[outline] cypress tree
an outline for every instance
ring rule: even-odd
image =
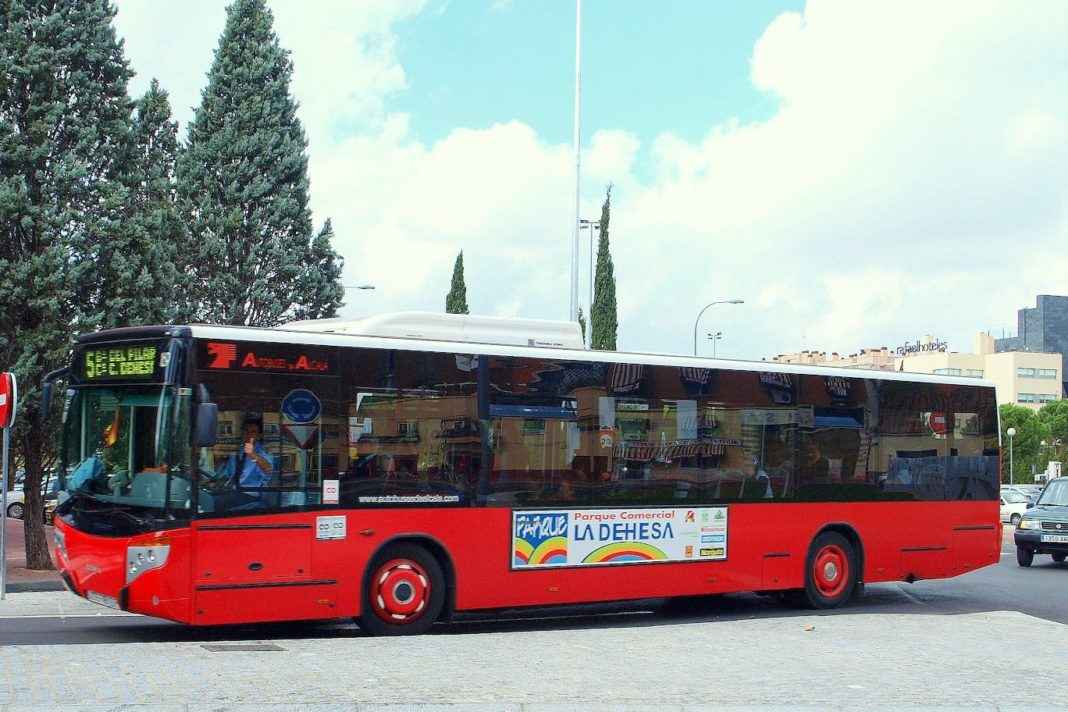
[[[137,102],[123,180],[123,200],[119,210],[116,234],[97,258],[98,272],[101,283],[97,310],[103,327],[168,323],[188,317],[189,290],[176,289],[180,273],[174,263],[185,234],[176,203],[174,171],[177,154],[177,123],[171,120],[171,110],[167,94],[154,79],[148,91]]]
[[[28,568],[51,568],[43,527],[40,486],[42,471],[51,462],[53,433],[40,402],[42,375],[67,363],[72,333],[92,329],[103,320],[91,310],[101,302],[95,261],[116,235],[118,210],[127,193],[119,178],[126,173],[131,106],[126,87],[131,74],[111,23],[116,11],[108,0],[0,0],[0,293],[0,363],[17,373],[21,402],[13,439],[17,458],[26,468],[26,513],[24,522]]]
[[[615,350],[617,341],[617,306],[616,302],[614,269],[609,247],[609,232],[611,185],[607,190],[600,221],[600,231],[595,272],[595,294],[590,316],[591,336],[591,348],[599,350]]]
[[[303,273],[304,285],[301,291],[303,303],[297,307],[295,317],[299,319],[317,319],[334,317],[343,301],[344,289],[340,282],[344,261],[331,249],[334,236],[331,219],[327,219],[310,246],[307,268]]]
[[[189,127],[188,143],[178,162],[179,191],[191,225],[188,252],[193,258],[193,271],[199,302],[196,318],[217,323],[272,326],[305,314],[333,314],[341,303],[342,291],[324,285],[340,274],[340,259],[323,240],[313,240],[308,198],[306,140],[289,87],[293,68],[288,52],[281,47],[272,28],[273,18],[263,0],[236,0],[227,8],[227,21],[195,116]]]
[[[469,310],[466,299],[466,288],[464,278],[463,254],[461,250],[455,261],[450,290],[446,297],[445,309],[446,313],[455,314],[469,314]]]

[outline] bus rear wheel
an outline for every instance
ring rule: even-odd
[[[834,608],[843,604],[851,597],[856,586],[858,575],[857,555],[853,546],[842,534],[828,531],[817,536],[810,547],[806,565],[804,601],[810,607],[820,609]]]
[[[442,569],[435,557],[422,547],[414,544],[390,545],[376,556],[370,565],[364,587],[361,615],[358,622],[362,630],[373,635],[412,635],[426,633],[440,616],[445,600],[445,581]]]

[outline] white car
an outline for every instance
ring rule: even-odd
[[[7,516],[16,519],[23,519],[25,510],[24,504],[25,496],[22,489],[7,492]]]
[[[1002,490],[1000,498],[1000,517],[1002,522],[1008,522],[1017,527],[1024,514],[1029,507],[1027,496],[1013,490]]]

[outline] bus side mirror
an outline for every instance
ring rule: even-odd
[[[42,391],[41,411],[44,422],[48,422],[50,415],[52,399],[53,385],[56,380],[67,377],[70,371],[69,367],[64,367],[50,372],[44,376]]]
[[[201,402],[197,406],[196,430],[195,447],[209,447],[215,445],[217,440],[217,424],[218,408],[217,404],[208,402]]]

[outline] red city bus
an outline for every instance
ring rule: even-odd
[[[63,491],[55,519],[55,562],[71,592],[107,606],[193,625],[351,617],[372,634],[420,633],[457,611],[719,594],[741,591],[784,592],[820,609],[842,605],[864,583],[952,577],[999,561],[998,414],[992,385],[975,379],[584,350],[578,335],[544,322],[408,313],[351,323],[309,322],[279,329],[191,326],[126,328],[81,336],[64,376],[68,383],[63,412]]]

